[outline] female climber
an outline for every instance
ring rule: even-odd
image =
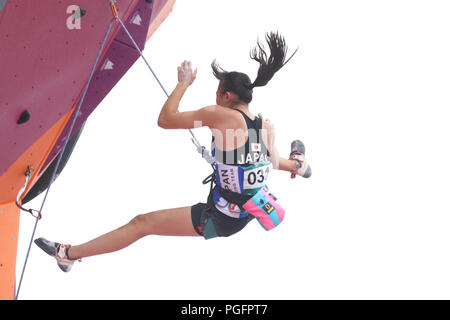
[[[184,207],[162,210],[136,216],[128,223],[119,228],[83,244],[71,246],[50,241],[43,238],[36,239],[35,243],[48,254],[56,258],[58,266],[67,273],[77,259],[116,251],[124,248],[146,235],[187,236],[202,236],[206,239],[231,236],[242,229],[255,217],[263,227],[268,230],[280,223],[285,212],[267,188],[266,184],[269,172],[273,168],[290,172],[294,175],[304,176],[307,168],[302,152],[292,152],[289,159],[279,157],[274,142],[274,133],[273,126],[261,116],[255,117],[248,107],[252,100],[253,88],[264,86],[272,79],[273,75],[285,65],[295,53],[286,60],[287,48],[284,38],[278,33],[266,33],[266,39],[270,52],[266,53],[264,46],[258,41],[256,46],[251,52],[250,57],[260,63],[256,79],[252,82],[246,74],[239,72],[228,72],[218,66],[215,60],[212,64],[213,75],[219,80],[216,96],[216,104],[194,111],[178,112],[179,104],[185,92],[193,83],[196,78],[197,70],[193,70],[190,62],[184,61],[178,68],[178,83],[161,110],[157,124],[164,129],[189,129],[201,126],[208,126],[212,133],[212,154],[215,158],[214,171],[211,183],[211,190],[206,202]]]

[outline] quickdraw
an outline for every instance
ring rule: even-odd
[[[28,185],[29,179],[30,181],[32,171],[34,171],[34,168],[30,165],[29,165],[25,174],[26,177],[24,186],[20,189],[16,198],[15,202],[17,207],[18,207],[22,210],[28,212],[34,217],[39,220],[42,218],[42,214],[39,210],[31,209],[27,209],[23,207],[20,203],[20,199],[23,194],[25,191]]]

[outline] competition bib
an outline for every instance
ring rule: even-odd
[[[247,166],[235,166],[217,163],[216,166],[216,180],[218,185],[222,188],[236,193],[245,194],[254,194],[265,185],[272,167],[272,163],[270,161],[266,161]]]

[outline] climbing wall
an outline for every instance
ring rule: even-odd
[[[0,204],[0,253],[1,251],[0,259],[0,300],[9,300],[14,298],[15,277],[16,259],[16,254],[18,241],[19,221],[17,218],[19,215],[19,210],[14,202],[9,202]]]
[[[60,152],[69,136],[69,128],[75,116],[74,112],[80,100],[102,42],[113,16],[108,0],[78,0],[75,6],[71,0],[0,0],[0,211],[0,298],[12,298],[19,220],[19,211],[15,205],[15,199],[25,180],[24,174],[30,164],[34,169],[25,195]],[[105,46],[72,131],[71,136],[75,134],[88,117],[137,59],[139,55],[128,38],[123,32],[118,21],[114,21],[112,31],[106,39]],[[117,13],[142,50],[149,37],[170,12],[176,0],[116,0]]]
[[[72,133],[75,133],[88,117],[139,57],[139,54],[131,41],[124,31],[121,30],[110,44],[99,64],[99,66],[93,77],[82,106],[75,123]],[[142,51],[143,51],[152,14],[152,5],[145,1],[140,1],[131,14],[125,24],[128,30],[132,35]],[[63,139],[68,135],[69,127],[67,127],[57,142],[48,159],[54,158],[63,144]]]
[[[68,0],[44,0],[38,1],[16,0],[8,0],[1,11],[0,30],[0,63],[2,70],[0,82],[0,150],[9,150],[0,157],[0,176],[11,166],[13,162],[77,103],[90,72],[112,16],[108,1],[77,1],[84,15],[79,14],[77,19],[72,18],[77,13],[70,9],[73,2]],[[138,0],[118,1],[117,5],[121,15],[125,19],[129,16],[139,2]],[[21,124],[16,123],[26,109],[30,115],[30,120]],[[113,33],[107,41],[106,48],[111,44],[120,26],[116,22]],[[79,20],[79,29],[73,27],[75,20]]]

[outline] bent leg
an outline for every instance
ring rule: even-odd
[[[119,228],[83,244],[70,247],[69,254],[71,259],[75,259],[112,252],[122,249],[133,243],[137,240],[148,235],[183,236],[199,236],[193,226],[191,216],[191,207],[180,207],[182,208],[167,209],[153,212],[136,216],[127,224]]]

